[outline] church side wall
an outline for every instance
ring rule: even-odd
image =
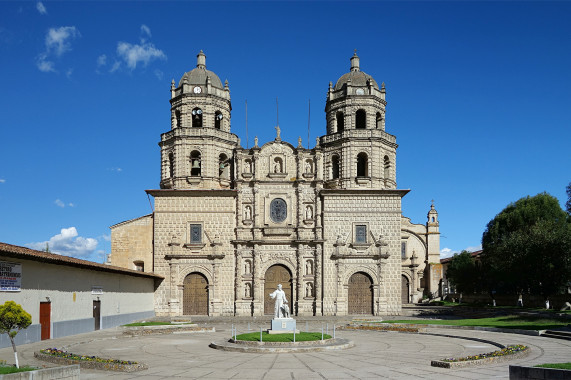
[[[323,210],[324,244],[323,303],[324,315],[345,315],[349,314],[348,283],[351,275],[357,272],[367,273],[373,281],[374,295],[374,315],[396,315],[401,313],[401,270],[400,241],[401,195],[372,194],[366,195],[355,192],[348,194],[328,194],[323,197]],[[367,245],[360,246],[355,244],[355,224],[367,225]],[[387,245],[381,247],[383,253],[391,253],[388,259],[376,259],[372,257],[380,252],[374,242],[382,234]],[[345,245],[335,244],[339,239],[338,235],[342,236]],[[331,257],[341,257],[335,260]]]
[[[201,192],[197,194],[186,192],[179,194],[174,191],[161,195],[155,194],[155,273],[162,275],[166,278],[156,292],[155,307],[158,315],[184,315],[183,293],[185,277],[191,273],[200,273],[208,280],[208,315],[234,315],[234,248],[230,241],[235,239],[235,196],[227,191],[217,195],[216,191]],[[191,244],[190,231],[190,224],[202,226],[201,244]]]
[[[143,217],[128,221],[111,227],[111,252],[110,261],[111,265],[117,266],[129,269],[137,269],[134,262],[140,262],[144,263],[144,272],[152,272],[153,246],[152,248],[153,230],[153,215],[148,215]]]

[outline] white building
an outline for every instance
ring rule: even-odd
[[[32,316],[32,326],[20,331],[16,337],[16,343],[21,344],[108,328],[154,316],[154,291],[163,277],[159,275],[111,266],[7,244],[0,242],[0,304],[13,300]],[[0,337],[0,348],[11,346],[8,335],[3,333]]]

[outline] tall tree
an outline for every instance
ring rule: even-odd
[[[460,254],[455,254],[449,264],[446,272],[446,276],[451,283],[456,287],[457,292],[464,293],[472,293],[476,291],[478,282],[478,268],[473,257],[472,257],[470,252],[463,250]]]
[[[571,181],[566,188],[566,194],[567,192],[568,199],[566,203],[566,209],[567,213],[571,215]]]
[[[532,197],[525,197],[509,205],[488,223],[482,239],[483,253],[482,260],[492,288],[501,292],[531,292],[546,297],[557,292],[571,277],[571,224],[566,212],[562,210],[557,199],[546,193],[542,193]]]
[[[15,337],[21,329],[27,328],[32,323],[31,315],[24,310],[20,305],[13,301],[7,301],[2,305],[0,307],[0,334],[6,333],[9,336],[14,352],[16,368],[19,368],[16,346],[14,340]]]

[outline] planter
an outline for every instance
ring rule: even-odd
[[[461,368],[474,366],[481,365],[494,364],[506,361],[525,357],[530,353],[531,349],[528,347],[525,349],[512,354],[508,354],[501,356],[495,356],[483,358],[482,359],[470,360],[451,361],[435,360],[431,361],[431,366],[436,367],[452,369],[453,368]]]
[[[42,352],[34,352],[34,357],[40,360],[56,364],[67,365],[78,365],[82,368],[86,369],[90,369],[125,372],[133,372],[148,369],[147,365],[140,363],[130,364],[110,363],[93,361],[77,360],[61,357],[40,353]]]

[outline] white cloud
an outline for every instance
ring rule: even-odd
[[[75,26],[67,26],[63,27],[55,28],[50,28],[47,33],[45,40],[46,48],[48,52],[54,52],[58,56],[60,56],[67,51],[71,50],[71,40],[81,36],[79,32]]]
[[[33,243],[29,243],[28,246],[33,249],[42,250],[46,248],[47,243],[51,252],[63,255],[81,258],[91,255],[95,250],[98,243],[96,239],[92,238],[86,238],[79,236],[75,227],[68,228],[63,228],[60,233],[52,237],[47,241]]]
[[[0,179],[0,183],[4,183],[7,181],[4,179]]]
[[[54,28],[50,28],[46,34],[45,41],[45,51],[38,55],[36,64],[39,70],[43,72],[56,72],[54,63],[52,59],[54,57],[61,57],[66,52],[71,50],[71,41],[82,36],[75,26],[63,26],[65,27]],[[69,69],[66,73],[68,77],[71,73]]]
[[[40,1],[36,3],[36,8],[39,13],[43,15],[47,14],[47,10],[44,4]]]
[[[111,241],[111,235],[109,234],[104,234],[106,235],[102,235],[101,238],[106,241]]]
[[[97,65],[98,67],[105,66],[107,62],[107,57],[104,53],[103,55],[100,55],[97,59]]]
[[[69,68],[66,72],[66,77],[69,79],[71,79],[71,77],[73,73],[73,68]]]
[[[458,251],[454,251],[449,248],[443,248],[442,250],[441,248],[440,255],[441,259],[450,257],[454,255]]]
[[[469,252],[473,252],[477,251],[482,250],[482,246],[481,244],[477,246],[470,246],[466,248],[464,249]]]
[[[111,167],[113,168],[109,168],[108,170],[118,172],[122,172],[122,168],[118,167]]]
[[[38,56],[37,62],[37,66],[40,71],[45,72],[55,72],[54,63],[55,62],[47,60],[47,54],[43,53]]]
[[[160,70],[156,69],[155,71],[154,69],[154,73],[156,77],[160,80],[162,80],[164,76],[164,73]]]
[[[117,55],[126,63],[128,68],[132,70],[136,68],[137,64],[141,63],[146,67],[151,60],[161,59],[167,59],[166,55],[160,50],[156,48],[152,43],[131,44],[126,42],[119,42],[117,46]]]
[[[56,199],[54,202],[58,207],[65,208],[66,206],[70,207],[74,207],[76,206],[72,203],[67,203],[67,206],[66,203],[59,199]]]
[[[150,38],[152,36],[151,33],[150,28],[144,24],[142,25],[141,26],[141,33],[148,36]]]
[[[109,71],[110,73],[114,73],[116,71],[120,68],[121,62],[117,61],[116,60]]]

